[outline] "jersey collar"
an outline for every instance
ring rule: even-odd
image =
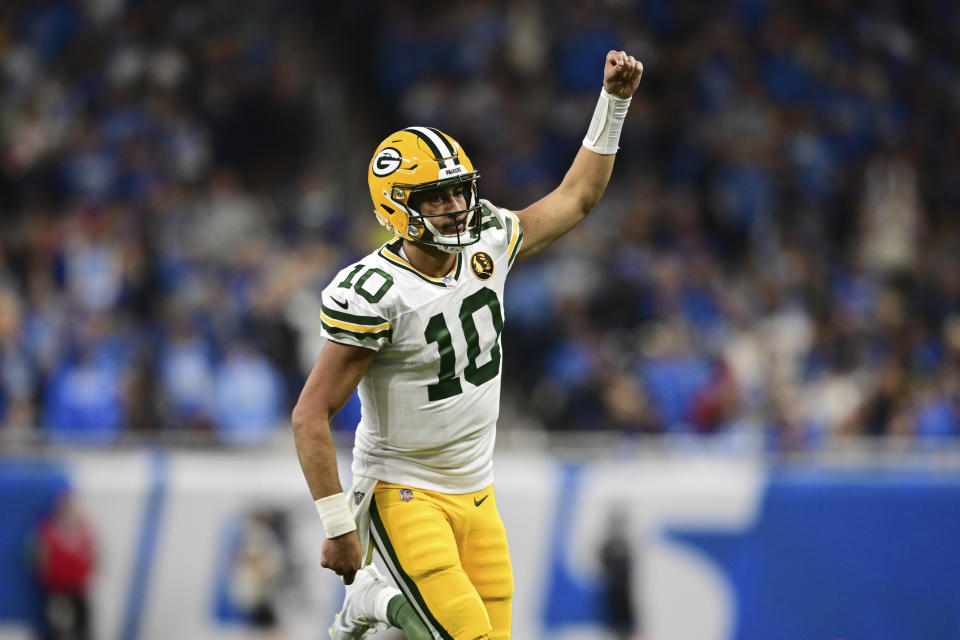
[[[381,246],[378,252],[380,257],[393,265],[410,272],[425,281],[440,287],[448,287],[448,282],[458,282],[462,269],[463,256],[462,252],[457,254],[455,262],[449,273],[440,277],[436,277],[430,276],[419,271],[408,261],[403,257],[399,255],[399,248],[402,243],[402,239],[398,238]]]

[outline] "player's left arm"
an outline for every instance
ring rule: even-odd
[[[522,226],[524,242],[517,257],[523,258],[537,253],[582,221],[597,203],[604,192],[612,172],[616,149],[604,149],[610,153],[602,154],[581,146],[571,166],[559,186],[550,193],[528,207],[516,212]],[[621,99],[631,99],[639,84],[643,69],[642,63],[622,51],[609,51],[606,57],[603,84],[606,93]],[[604,122],[591,124],[591,133],[598,124],[602,129]],[[605,114],[600,118],[605,117],[609,121],[612,116]]]

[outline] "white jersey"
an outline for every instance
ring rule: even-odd
[[[503,326],[503,285],[522,244],[522,230],[515,214],[482,200],[481,239],[458,254],[453,269],[444,277],[431,277],[418,272],[401,254],[399,237],[339,273],[323,292],[321,320],[324,335],[331,340],[378,351],[358,388],[362,408],[353,451],[352,473],[397,484],[451,493],[467,493],[481,489],[493,483],[492,459],[499,406],[502,363],[500,336]]]

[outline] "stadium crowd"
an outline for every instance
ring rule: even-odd
[[[256,443],[288,425],[289,410],[319,348],[318,293],[336,271],[387,239],[371,214],[365,171],[377,139],[408,124],[430,124],[460,139],[481,173],[480,195],[505,208],[524,207],[556,184],[581,140],[597,94],[597,68],[608,48],[626,49],[645,62],[646,72],[627,121],[611,186],[592,217],[544,254],[517,266],[507,284],[502,428],[753,436],[774,450],[817,449],[845,434],[894,435],[926,448],[960,435],[960,128],[960,7],[949,1],[694,2],[689,0],[528,1],[315,3],[304,0],[140,3],[120,0],[37,0],[0,6],[0,437],[110,443],[127,434],[191,433],[229,443]],[[337,425],[351,430],[357,411],[351,403]]]

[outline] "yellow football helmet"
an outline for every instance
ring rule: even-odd
[[[368,182],[376,216],[380,223],[402,237],[412,241],[426,243],[455,254],[480,239],[480,204],[477,192],[478,173],[458,143],[448,135],[434,128],[415,126],[395,132],[382,141],[375,151],[368,170]],[[463,183],[467,208],[458,211],[425,216],[411,206],[412,196],[420,192],[448,186]],[[432,222],[431,218],[461,215],[467,212],[466,230],[444,235]]]

